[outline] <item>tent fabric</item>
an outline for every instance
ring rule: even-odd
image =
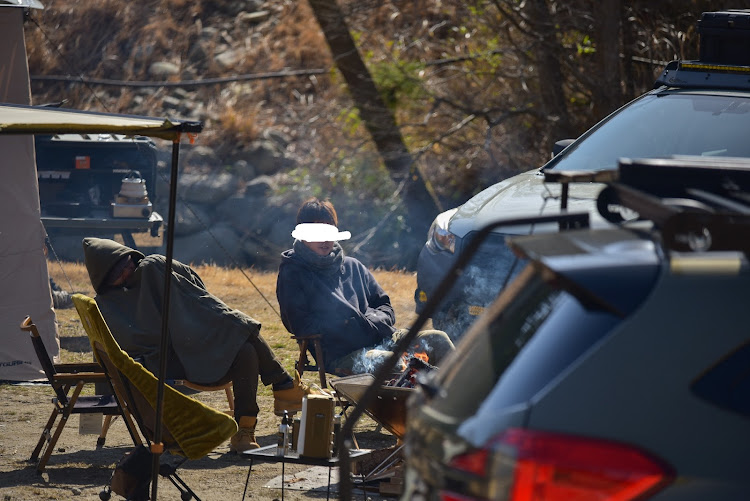
[[[44,250],[46,233],[40,218],[39,192],[34,149],[33,134],[92,134],[103,133],[149,136],[177,142],[182,133],[192,134],[201,132],[203,123],[160,118],[111,114],[45,107],[31,106],[31,91],[23,29],[23,8],[0,8],[0,150],[3,154],[0,162],[0,282],[4,292],[0,297],[0,381],[26,381],[43,379],[44,375],[26,335],[21,335],[20,324],[27,315],[32,317],[53,360],[59,361],[59,341]]]
[[[26,315],[31,316],[38,328],[46,348],[54,362],[59,360],[59,342],[44,251],[44,228],[40,219],[39,195],[35,165],[33,136],[0,136],[0,173],[2,177],[0,184],[0,282],[3,292],[0,296],[0,380],[13,381],[26,381],[44,379],[44,374],[28,337],[19,328]],[[31,95],[23,30],[23,9],[0,9],[0,101],[28,105],[31,101]]]

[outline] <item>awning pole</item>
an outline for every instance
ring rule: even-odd
[[[152,487],[151,500],[156,501],[157,497],[160,457],[163,448],[162,439],[162,426],[164,391],[167,363],[167,348],[169,344],[169,307],[173,250],[174,231],[176,206],[176,194],[178,170],[180,134],[173,141],[170,177],[170,187],[168,216],[166,228],[166,255],[164,293],[162,309],[162,330],[160,350],[159,382],[158,386],[154,440],[152,448]]]

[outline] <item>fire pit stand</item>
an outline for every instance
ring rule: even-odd
[[[387,454],[381,462],[362,475],[362,483],[393,478],[399,472],[403,458],[401,453],[403,445],[401,442],[405,432],[406,422],[406,402],[414,388],[390,386],[380,386],[375,400],[365,408],[364,412],[376,422],[397,437],[398,445]],[[355,405],[359,403],[368,387],[372,385],[375,380],[373,374],[361,374],[335,379],[330,383],[340,397]],[[382,490],[388,488],[381,484],[381,494]],[[388,494],[397,494],[397,492],[388,492]]]

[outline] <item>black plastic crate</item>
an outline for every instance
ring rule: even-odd
[[[700,35],[700,61],[709,63],[750,66],[750,9],[739,9],[713,12],[703,12],[698,23],[698,31]]]

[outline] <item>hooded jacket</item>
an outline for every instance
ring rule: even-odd
[[[282,320],[287,330],[297,336],[322,335],[321,342],[325,363],[329,368],[334,360],[357,350],[378,345],[385,339],[389,340],[394,331],[395,315],[388,296],[380,286],[367,268],[358,260],[345,255],[338,270],[323,270],[312,267],[296,253],[294,248],[283,252],[277,280],[277,294]]]
[[[97,294],[95,299],[113,335],[122,348],[133,357],[142,357],[146,368],[155,374],[159,367],[166,260],[162,255],[147,255],[112,240],[86,237],[83,242],[85,264],[92,284]],[[193,269],[177,261],[172,261],[172,279],[170,287],[169,346],[167,373],[169,377],[183,377],[197,383],[212,383],[218,381],[227,373],[240,347],[251,336],[259,336],[261,324],[249,316],[230,307],[207,291],[203,282]],[[137,266],[127,287],[106,287],[104,279],[111,268],[125,255],[131,255]]]

